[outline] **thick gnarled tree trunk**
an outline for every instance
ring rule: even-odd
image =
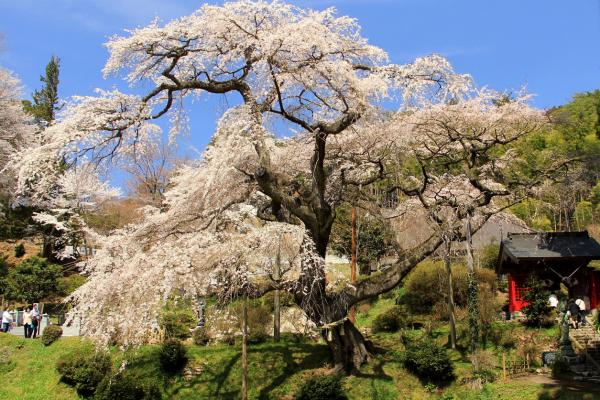
[[[294,298],[297,305],[305,312],[309,319],[321,329],[323,337],[331,350],[334,373],[357,373],[362,365],[370,360],[369,345],[362,334],[348,319],[348,312],[350,308],[349,298],[342,292],[327,293],[324,259],[310,235],[306,235],[301,247],[302,261],[301,274],[294,288]]]
[[[331,351],[333,359],[333,373],[339,373],[344,372],[354,374],[359,372],[361,365],[369,361],[370,357],[371,345],[367,342],[362,334],[351,321],[345,319],[338,325],[327,329],[323,329],[323,336],[327,343]]]

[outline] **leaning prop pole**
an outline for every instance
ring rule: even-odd
[[[351,280],[352,284],[356,284],[356,278],[357,248],[357,234],[356,230],[357,218],[357,214],[356,207],[353,207],[351,217],[351,262],[350,266],[351,270]],[[349,317],[350,321],[354,324],[356,319],[356,308],[354,305],[350,310]]]
[[[469,318],[469,327],[471,343],[471,351],[475,351],[478,347],[479,331],[479,316],[477,300],[478,302],[478,288],[474,268],[474,262],[472,250],[471,221],[471,216],[469,213],[466,223],[466,252],[468,272],[468,288],[467,303]]]
[[[450,256],[451,254],[451,243],[450,239],[446,239],[445,243],[444,262],[446,270],[448,283],[448,313],[450,329],[450,346],[452,349],[456,349],[456,327],[454,306],[453,285],[451,262]]]
[[[242,365],[242,369],[241,400],[248,400],[248,388],[247,384],[248,378],[248,369],[247,348],[248,314],[248,300],[245,296],[243,304],[242,329],[242,353],[241,357]]]
[[[274,319],[273,328],[273,334],[274,342],[279,342],[280,338],[281,322],[280,297],[280,292],[278,288],[274,292],[274,310],[273,321]],[[276,282],[279,282],[281,273],[281,248],[279,245],[275,264],[273,277]]]

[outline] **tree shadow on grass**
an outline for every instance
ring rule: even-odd
[[[291,343],[282,341],[280,344],[270,343],[254,346],[249,346],[249,362],[250,372],[249,381],[250,385],[256,388],[266,385],[259,390],[258,399],[269,399],[270,393],[286,382],[295,372],[322,367],[323,363],[329,359],[328,346],[311,343]],[[240,388],[241,382],[237,382],[237,374],[240,368],[240,352],[238,351],[229,358],[220,362],[207,364],[201,374],[187,381],[182,379],[170,386],[169,396],[182,395],[186,390],[194,389],[196,397],[188,398],[217,399],[238,399],[240,395]],[[262,371],[253,370],[252,365],[257,363],[262,367]],[[274,369],[268,369],[272,365],[278,365],[282,362],[282,367]],[[233,385],[230,378],[233,373],[236,380]],[[268,359],[272,357],[276,358],[270,364]]]
[[[272,380],[270,384],[262,388],[258,398],[261,400],[269,399],[269,394],[275,389],[280,386],[294,373],[302,370],[318,368],[323,365],[324,360],[330,360],[327,345],[307,344],[292,344],[294,345],[284,347],[277,345],[256,349],[255,352],[264,351],[268,351],[280,354],[285,364],[280,373]],[[295,353],[308,353],[298,363],[292,355]]]
[[[220,364],[212,367],[208,366],[206,368],[199,376],[195,377],[188,381],[183,380],[178,382],[169,393],[172,396],[179,394],[182,390],[191,388],[197,386],[204,386],[211,387],[214,383],[216,386],[207,397],[200,397],[198,398],[215,399],[235,399],[239,398],[239,390],[233,387],[223,390],[228,377],[229,377],[236,364],[241,357],[239,352],[231,357],[224,365]]]
[[[600,387],[596,384],[588,382],[564,381],[564,383],[561,379],[560,383],[554,384],[542,384],[542,391],[538,396],[538,400],[600,400]]]
[[[159,362],[159,347],[147,349],[142,353],[135,353],[126,354],[125,358],[127,361],[127,369],[136,373],[136,375],[147,377],[151,377],[155,379],[160,376],[165,382],[168,376],[161,370]]]
[[[387,362],[382,359],[377,357],[373,357],[370,362],[371,368],[373,372],[369,373],[359,371],[354,375],[360,378],[366,378],[384,380],[394,380],[391,376],[386,374],[383,368]]]
[[[230,374],[234,366],[241,357],[242,356],[238,353],[226,364],[224,369],[222,373],[218,374],[215,376],[217,384],[217,387],[214,395],[220,398],[222,388],[227,378]]]

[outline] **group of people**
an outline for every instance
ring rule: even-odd
[[[566,316],[570,326],[577,330],[581,325],[586,325],[586,318],[587,312],[586,301],[580,297],[576,299],[571,298],[567,301],[566,312]],[[548,300],[550,307],[557,308],[559,307],[559,300],[556,294],[552,293]]]
[[[580,325],[585,325],[586,321],[585,317],[587,312],[585,302],[580,297],[575,300],[570,298],[567,304],[567,315],[570,324],[574,329],[578,329]]]
[[[38,331],[38,327],[42,318],[38,309],[38,304],[34,302],[32,308],[27,307],[23,312],[23,319],[22,319],[24,330],[24,334],[25,338],[36,338]],[[2,323],[1,328],[2,332],[7,333],[13,327],[15,323],[13,315],[6,309],[2,314]]]

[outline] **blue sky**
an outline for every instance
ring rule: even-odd
[[[544,108],[565,103],[574,93],[600,89],[600,0],[505,0],[501,1],[463,0],[301,0],[293,3],[318,9],[334,5],[340,12],[357,18],[363,27],[364,36],[387,51],[395,63],[409,62],[417,56],[434,53],[445,55],[459,72],[470,73],[478,84],[501,90],[519,89],[523,84],[535,95],[534,105]],[[39,86],[39,77],[51,54],[58,55],[62,60],[61,96],[88,95],[97,87],[110,88],[115,82],[103,80],[101,71],[108,54],[102,44],[109,36],[122,33],[123,29],[146,25],[155,15],[167,20],[190,13],[201,5],[203,1],[181,0],[0,0],[0,32],[3,36],[0,64],[16,72],[23,79],[26,94]],[[227,99],[195,103],[191,115],[193,136],[187,144],[200,150],[208,141],[216,119],[226,105]]]

